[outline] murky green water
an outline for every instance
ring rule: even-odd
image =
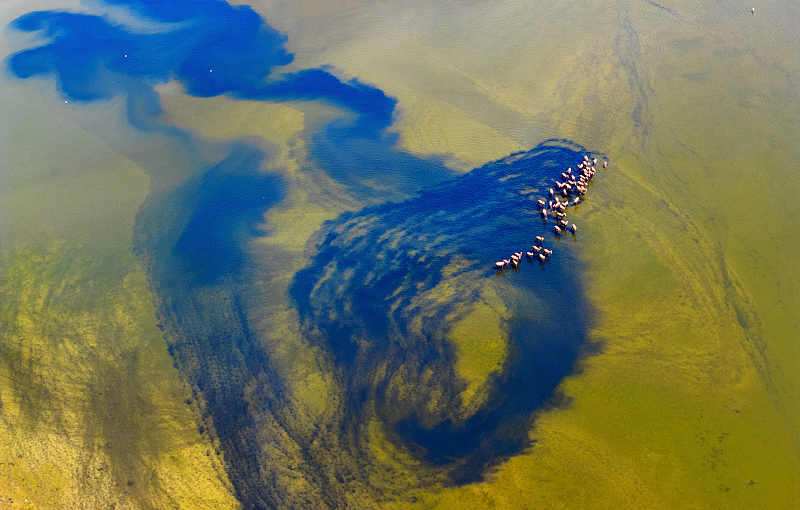
[[[128,125],[123,100],[76,105],[60,98],[52,81],[3,77],[0,155],[0,240],[2,245],[0,413],[0,497],[43,508],[96,503],[135,507],[234,505],[232,493],[252,503],[269,486],[264,503],[287,507],[652,508],[793,508],[800,504],[800,277],[798,192],[800,188],[800,33],[793,23],[800,11],[794,3],[746,5],[638,2],[369,3],[261,2],[252,8],[285,36],[297,70],[326,65],[340,79],[358,78],[398,100],[392,129],[407,152],[437,155],[458,173],[554,137],[568,139],[607,155],[611,163],[574,217],[580,220],[581,283],[595,311],[589,341],[597,347],[559,387],[554,405],[537,413],[529,429],[532,447],[491,467],[482,482],[455,485],[394,438],[381,410],[364,409],[358,431],[331,430],[345,411],[346,392],[336,359],[309,338],[287,293],[296,272],[309,265],[320,223],[369,201],[326,176],[309,155],[313,128],[332,118],[331,105],[301,102],[273,104],[187,96],[175,83],[157,88],[164,111],[158,122],[184,129],[205,143],[188,143],[166,131],[144,131]],[[196,179],[200,162],[221,160],[226,142],[243,137],[268,154],[262,168],[284,176],[287,198],[266,214],[243,278],[203,286],[191,299],[198,317],[211,308],[224,328],[246,329],[269,367],[241,385],[242,443],[254,450],[246,469],[238,471],[208,417],[211,390],[196,385],[198,369],[224,386],[232,375],[187,354],[171,359],[166,347],[180,345],[178,329],[164,339],[155,324],[165,322],[165,306],[147,259],[133,257],[133,237],[174,229],[158,218],[180,219],[185,202],[167,200]],[[424,299],[440,298],[455,288],[477,292],[482,304],[465,324],[491,339],[492,350],[477,351],[462,327],[450,338],[476,389],[505,355],[504,326],[525,296],[480,274],[466,278],[454,270],[455,278]],[[4,56],[32,44],[28,36],[4,32]],[[396,371],[396,395],[427,386]],[[35,7],[10,3],[3,24]]]

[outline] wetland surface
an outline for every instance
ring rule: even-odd
[[[0,506],[14,508],[693,508],[791,509],[800,505],[800,205],[800,34],[795,25],[800,9],[792,2],[756,6],[639,1],[561,2],[260,2],[108,0],[91,2],[5,2],[1,8],[3,62],[0,137]],[[535,206],[559,174],[587,154],[602,161],[582,203],[566,211],[579,232],[556,237]],[[538,234],[554,252],[549,261],[495,272],[494,262],[529,248]]]

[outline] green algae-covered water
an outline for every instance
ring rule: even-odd
[[[0,505],[12,508],[239,508],[796,508],[800,503],[800,227],[800,97],[800,34],[793,23],[800,13],[794,3],[739,5],[668,2],[449,3],[265,2],[243,5],[184,1],[167,8],[156,2],[4,3],[0,160]],[[527,247],[543,226],[531,198],[545,197],[546,181],[586,154],[610,161],[569,218],[580,226],[576,236],[546,237],[553,260],[495,273],[494,261]]]

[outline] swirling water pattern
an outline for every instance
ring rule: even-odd
[[[585,341],[590,313],[580,285],[578,261],[569,249],[557,249],[553,262],[495,275],[493,261],[528,246],[546,228],[535,213],[534,188],[542,192],[558,172],[580,160],[584,150],[565,142],[549,142],[429,189],[410,201],[378,205],[329,223],[311,266],[297,275],[290,292],[308,339],[333,354],[346,395],[340,433],[349,435],[368,419],[367,407],[374,405],[389,438],[459,484],[480,479],[488,468],[528,447],[532,414],[549,401],[558,382],[571,371]],[[364,203],[401,200],[456,175],[435,158],[416,157],[396,148],[397,134],[388,132],[397,102],[378,89],[354,80],[343,82],[324,69],[306,69],[269,80],[274,69],[290,63],[293,57],[283,49],[284,39],[249,8],[214,2],[115,2],[154,22],[174,25],[175,29],[141,33],[98,16],[63,12],[35,12],[17,19],[15,29],[44,32],[49,38],[44,45],[12,55],[8,66],[19,79],[54,74],[66,99],[85,103],[121,96],[128,100],[128,121],[138,129],[170,137],[192,149],[205,142],[158,123],[161,107],[153,86],[173,79],[183,84],[188,94],[274,101],[322,101],[347,113],[310,136],[309,159]],[[252,410],[279,408],[286,390],[247,320],[243,302],[243,268],[252,263],[247,248],[264,213],[287,197],[287,181],[280,173],[262,173],[266,153],[243,140],[215,145],[224,157],[200,161],[195,172],[176,185],[156,168],[147,168],[154,190],[137,217],[135,248],[148,271],[174,360],[192,385],[203,412],[201,431],[208,430],[217,439],[238,499],[248,507],[282,507],[285,488],[270,478],[267,445],[287,434],[300,445],[304,440],[292,428],[291,419],[275,414],[275,427],[259,424]],[[503,298],[513,311],[506,323],[510,353],[501,372],[492,375],[480,406],[461,409],[464,382],[454,373],[455,351],[447,339],[450,323],[466,315],[479,297],[481,282],[502,279],[518,292]],[[324,486],[324,471],[310,461],[307,476]],[[406,373],[405,394],[389,384],[392,374]],[[430,292],[444,282],[458,291],[445,299]],[[335,488],[330,487],[329,502],[336,504]],[[382,184],[378,188],[366,185],[365,178]],[[248,44],[228,44],[234,37]]]
[[[424,192],[418,197],[399,204],[390,203],[343,215],[319,232],[320,247],[310,266],[297,274],[291,292],[307,336],[333,353],[345,381],[355,427],[365,403],[372,398],[394,439],[430,463],[450,469],[451,480],[460,484],[480,479],[485,468],[529,446],[528,432],[534,412],[548,402],[560,380],[570,373],[585,343],[591,313],[580,284],[580,267],[569,241],[551,234],[552,223],[540,219],[535,199],[543,197],[561,171],[582,161],[582,149],[563,141],[548,141],[527,152],[515,154]],[[464,382],[454,373],[454,348],[448,340],[448,329],[480,298],[480,286],[474,282],[483,278],[501,278],[520,291],[508,305],[515,310],[506,325],[511,354],[500,374],[496,374],[484,406],[465,415],[459,413]],[[536,236],[546,236],[545,246],[556,243],[552,262],[523,262],[518,270],[495,274],[494,261],[516,251],[529,249]],[[398,390],[390,381],[400,370],[413,388],[412,397]],[[448,284],[456,291],[437,296],[433,289]]]

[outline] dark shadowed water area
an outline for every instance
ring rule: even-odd
[[[583,293],[573,235],[554,236],[553,221],[542,221],[536,204],[561,171],[580,162],[585,150],[566,141],[550,141],[426,190],[412,200],[374,206],[327,223],[317,235],[311,265],[296,275],[289,296],[299,313],[305,338],[332,354],[344,396],[343,410],[330,426],[343,438],[357,436],[376,411],[391,441],[458,485],[481,480],[490,468],[531,446],[529,432],[536,411],[559,403],[553,391],[585,349],[592,310]],[[284,383],[248,322],[244,296],[251,294],[252,261],[246,243],[259,234],[260,215],[283,196],[281,181],[274,175],[257,172],[259,153],[239,146],[229,157],[171,193],[151,197],[137,219],[135,245],[150,274],[173,358],[195,387],[195,396],[202,405],[205,426],[218,440],[239,499],[252,507],[280,505],[279,490],[263,477],[264,424],[256,422],[253,408],[270,409],[276,419],[273,434],[288,434],[301,444],[306,440],[286,412]],[[467,385],[455,372],[456,351],[447,333],[480,300],[481,281],[501,281],[506,292],[501,296],[512,313],[502,326],[507,331],[509,354],[501,371],[490,376],[488,394],[480,406],[464,414],[460,395]],[[546,263],[523,261],[519,268],[495,271],[493,261],[530,248],[537,234],[545,237],[544,245],[555,251]],[[323,461],[309,454],[308,478],[324,480]],[[367,460],[369,452],[353,446],[349,455]],[[457,292],[438,295],[435,288],[452,285]],[[392,377],[403,372],[401,387]]]
[[[334,354],[347,389],[350,415],[357,424],[363,406],[375,399],[381,418],[390,428],[396,441],[432,464],[452,468],[450,476],[456,484],[480,480],[485,468],[529,446],[529,427],[535,411],[549,402],[559,381],[570,373],[585,343],[591,312],[580,282],[580,268],[572,248],[574,235],[557,236],[553,232],[554,221],[541,220],[536,200],[544,197],[560,173],[581,163],[585,150],[565,141],[548,141],[527,152],[515,154],[423,192],[418,197],[402,203],[389,203],[342,215],[317,233],[321,242],[310,266],[298,273],[290,291],[307,336]],[[437,296],[436,287],[475,278],[502,279],[519,292],[512,300],[513,317],[506,322],[510,355],[501,372],[494,377],[488,399],[480,409],[457,419],[461,393],[467,385],[454,371],[455,348],[448,339],[449,328],[480,299],[480,287],[454,283],[456,291]],[[524,258],[519,268],[496,271],[493,262],[530,249],[537,235],[555,252],[546,262]],[[400,369],[413,387],[414,398],[409,398],[390,382]],[[436,399],[440,403],[432,410],[430,403]],[[420,304],[420,296],[432,295]]]

